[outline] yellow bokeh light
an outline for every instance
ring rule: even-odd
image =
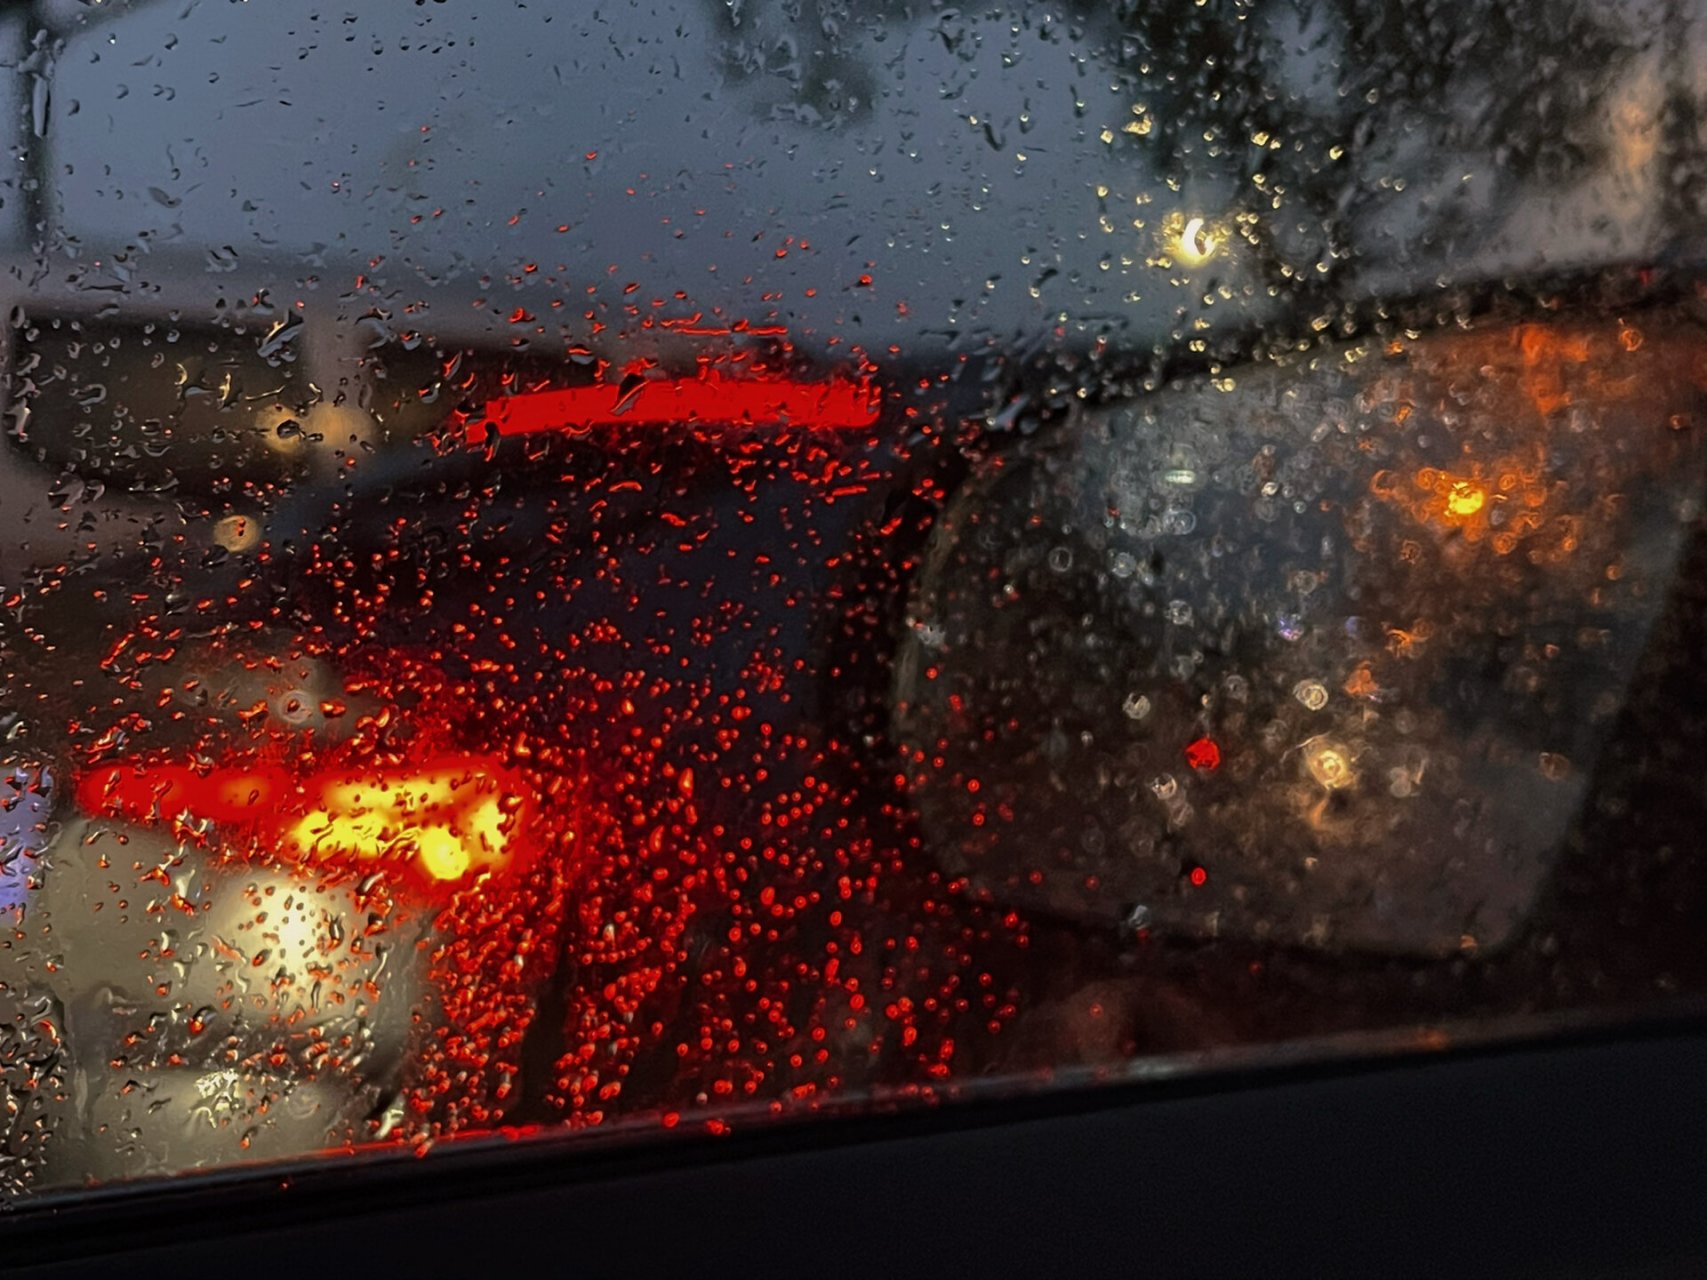
[[[1451,486],[1446,497],[1446,511],[1449,516],[1462,519],[1468,518],[1481,511],[1486,501],[1486,494],[1481,488],[1464,481],[1455,481]]]
[[[293,843],[318,857],[351,856],[366,861],[408,857],[429,877],[446,882],[464,878],[472,869],[502,861],[507,851],[506,815],[498,796],[489,794],[473,799],[482,779],[459,771],[388,777],[374,781],[341,782],[326,786],[320,793],[320,805],[296,822],[288,835]]]
[[[1162,252],[1166,259],[1182,267],[1193,268],[1202,266],[1216,257],[1223,247],[1224,236],[1206,217],[1175,213],[1164,219],[1161,229],[1160,243]]]
[[[1310,776],[1327,791],[1347,788],[1355,783],[1356,777],[1349,754],[1343,746],[1327,738],[1316,737],[1303,744],[1303,761]]]
[[[1181,232],[1175,254],[1185,266],[1195,266],[1208,262],[1216,253],[1219,246],[1217,237],[1210,232],[1204,219],[1198,216],[1187,220]]]
[[[1479,543],[1488,537],[1494,524],[1495,507],[1505,508],[1507,533],[1526,531],[1534,523],[1522,512],[1513,517],[1513,509],[1539,507],[1545,500],[1545,488],[1527,483],[1517,467],[1502,459],[1491,466],[1475,462],[1467,473],[1453,473],[1434,467],[1423,467],[1413,475],[1418,497],[1406,503],[1419,521],[1439,524],[1462,535],[1468,542]],[[1382,472],[1371,489],[1379,497],[1390,498],[1398,496],[1392,473]],[[1505,555],[1508,550],[1496,541],[1496,550]]]
[[[464,839],[442,826],[435,826],[418,829],[410,833],[416,859],[424,871],[436,879],[445,880],[458,880],[467,873],[472,863],[472,857]]]

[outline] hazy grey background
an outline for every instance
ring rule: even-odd
[[[1185,337],[1198,316],[1218,327],[1259,323],[1299,291],[1421,290],[1435,281],[1645,256],[1693,238],[1692,207],[1673,171],[1694,166],[1706,70],[1693,55],[1705,18],[1697,3],[1377,5],[1356,0],[1199,6],[1009,5],[975,14],[936,4],[747,0],[577,4],[439,3],[379,5],[163,0],[120,8],[58,0],[8,18],[10,110],[23,154],[40,127],[43,234],[28,234],[25,166],[5,175],[3,214],[30,293],[89,292],[124,305],[258,287],[349,318],[376,304],[430,330],[481,328],[552,345],[590,331],[586,313],[620,331],[653,309],[783,323],[811,346],[998,347],[1063,331],[1144,345]],[[1211,218],[1221,249],[1197,270],[1160,264],[1169,214]],[[538,319],[509,325],[518,304]]]

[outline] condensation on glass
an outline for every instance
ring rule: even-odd
[[[496,1133],[694,1132],[1264,1060],[1424,1048],[1693,1007],[1707,988],[1700,798],[1707,281],[1701,267],[1704,19],[1690,4],[1137,4],[734,3],[355,6],[45,0],[0,8],[0,241],[5,410],[0,489],[0,1195],[9,1200],[218,1167],[413,1151]]]

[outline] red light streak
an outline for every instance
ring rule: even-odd
[[[219,769],[204,774],[188,765],[132,761],[103,767],[81,777],[77,787],[78,804],[88,812],[145,823],[189,814],[196,818],[226,824],[258,820],[279,804],[291,789],[291,778],[281,769],[268,767]]]
[[[489,425],[502,437],[553,431],[579,432],[603,425],[654,427],[684,424],[774,425],[784,423],[816,429],[858,429],[876,421],[878,398],[870,384],[842,379],[812,382],[773,378],[731,378],[709,369],[692,378],[647,380],[626,395],[619,384],[604,383],[591,386],[524,393],[488,401],[483,414],[469,419],[465,428],[468,444],[484,444]]]

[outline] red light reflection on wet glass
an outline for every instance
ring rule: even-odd
[[[689,423],[760,425],[783,423],[816,429],[854,429],[871,425],[877,417],[877,398],[869,384],[845,379],[811,382],[774,378],[729,377],[709,368],[694,378],[645,380],[635,388],[618,383],[522,393],[489,401],[482,414],[467,421],[466,438],[471,445],[485,443],[490,425],[500,437],[552,431],[583,431],[600,425],[661,426]]]
[[[444,755],[410,768],[323,768],[299,778],[280,766],[233,764],[204,771],[183,763],[129,760],[96,768],[78,780],[78,801],[87,812],[139,822],[202,821],[251,829],[264,846],[294,860],[312,862],[397,863],[429,882],[459,882],[482,872],[510,869],[522,859],[511,837],[526,806],[524,787],[510,770],[478,755]]]

